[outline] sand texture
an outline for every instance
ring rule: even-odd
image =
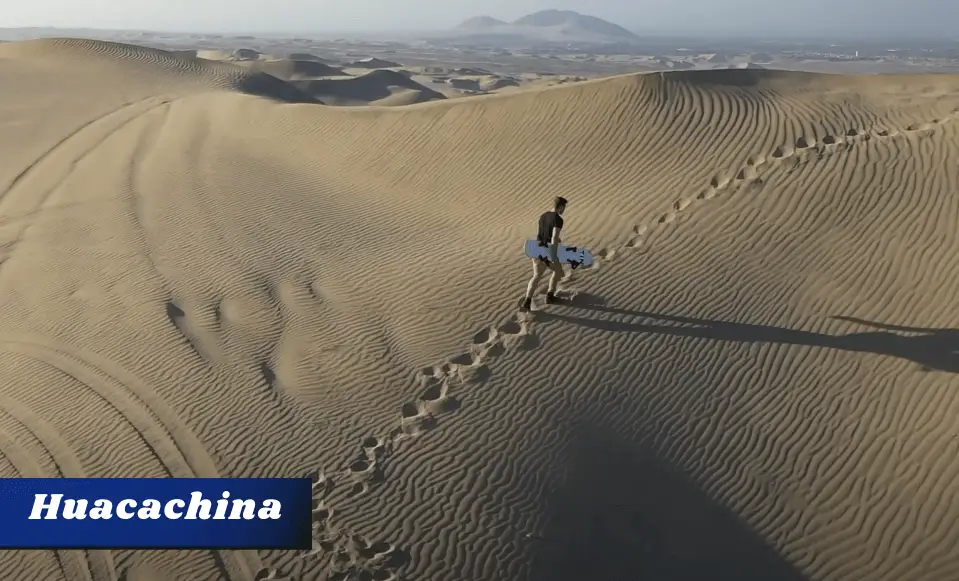
[[[385,107],[323,104],[329,96],[355,105],[392,97],[376,87],[401,83],[402,74],[369,73],[336,89],[264,74],[293,65],[240,66],[105,42],[46,39],[0,45],[0,476],[82,477],[311,476],[316,480],[315,547],[310,553],[256,552],[4,551],[0,578],[28,581],[515,580],[947,581],[959,579],[959,298],[959,78],[952,76],[835,76],[761,70],[694,71],[614,77],[553,87]],[[561,288],[569,303],[516,309],[532,269],[522,250],[538,215],[556,194],[570,198],[564,241],[592,248],[597,265],[574,273]],[[397,93],[405,104],[422,99],[416,86]]]

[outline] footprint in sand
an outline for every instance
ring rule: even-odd
[[[596,257],[603,261],[610,262],[614,260],[618,253],[616,249],[602,248],[596,253]]]
[[[331,529],[320,534],[314,531],[313,545],[311,550],[299,556],[305,559],[320,559],[326,561],[327,579],[356,580],[381,580],[400,579],[399,571],[410,562],[410,554],[388,541],[372,541],[347,529]],[[275,569],[262,569],[254,579],[265,581],[292,581],[292,578],[284,577]]]
[[[391,438],[398,441],[411,436],[418,436],[434,428],[438,423],[437,418],[459,410],[463,403],[451,392],[485,382],[492,375],[487,363],[507,353],[512,348],[528,349],[537,346],[536,340],[529,331],[529,322],[513,316],[501,325],[485,327],[474,333],[468,352],[460,354],[440,364],[421,369],[416,378],[421,393],[416,401],[404,404],[400,411],[400,427],[395,430]]]
[[[253,578],[253,581],[293,581],[293,577],[282,576],[276,569],[268,568],[263,568],[258,571]]]
[[[418,436],[435,428],[439,424],[436,418],[423,410],[420,406],[415,403],[406,403],[401,407],[400,418],[400,426],[396,431],[394,438],[398,440],[404,437]]]
[[[456,411],[460,406],[459,401],[454,397],[450,395],[449,377],[441,379],[436,379],[423,391],[419,397],[421,411],[434,416],[442,415]]]
[[[673,207],[675,211],[679,212],[683,211],[687,208],[692,204],[692,200],[687,198],[683,198],[674,202]]]
[[[915,123],[906,127],[906,132],[914,132],[927,131],[933,129],[933,123]]]
[[[346,536],[336,552],[332,555],[330,580],[347,581],[388,581],[400,579],[398,571],[410,561],[409,554],[387,541],[371,541],[358,534],[351,534]]]
[[[776,160],[780,160],[784,158],[790,157],[794,155],[795,151],[792,146],[780,146],[775,148],[771,155],[772,158]]]
[[[838,145],[843,143],[843,140],[833,135],[825,135],[821,140],[821,144],[828,146],[833,146]]]
[[[731,181],[730,177],[726,173],[718,174],[712,178],[709,184],[710,187],[717,190],[723,189],[727,187]]]
[[[697,200],[709,200],[714,198],[718,195],[718,191],[712,187],[708,187],[695,196]]]

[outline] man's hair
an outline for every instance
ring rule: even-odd
[[[567,205],[567,199],[563,197],[559,196],[557,196],[556,198],[555,196],[553,203],[554,209],[557,209],[563,206]]]

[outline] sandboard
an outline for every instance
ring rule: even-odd
[[[560,244],[558,248],[558,256],[561,263],[568,265],[573,269],[580,267],[590,267],[593,263],[593,258],[588,249],[580,247],[570,246]],[[548,248],[545,246],[541,246],[537,240],[527,240],[525,247],[526,256],[530,258],[546,259],[548,254]]]

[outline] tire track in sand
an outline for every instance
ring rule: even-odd
[[[51,339],[35,337],[16,340],[0,339],[0,345],[7,351],[19,353],[57,369],[89,387],[130,422],[167,472],[174,477],[195,477],[216,478],[220,476],[215,462],[197,437],[147,384],[115,363],[75,347],[62,345]],[[151,97],[124,105],[84,124],[56,143],[15,177],[0,195],[0,214],[30,214],[41,210],[79,163],[99,148],[108,138],[143,116],[170,103],[171,98]],[[217,551],[215,558],[228,579],[236,581],[273,578],[276,573],[263,567],[255,551]],[[117,573],[109,550],[92,553],[105,555],[95,569],[98,573],[91,579],[89,571],[83,578],[92,581],[103,578],[116,581]],[[21,185],[42,179],[44,195],[21,200],[16,195]],[[55,442],[62,455],[73,459],[68,477],[83,477],[82,466],[62,439]],[[12,241],[3,245],[11,247],[0,264],[0,270],[29,228],[28,222],[18,230]],[[45,424],[44,433],[56,433],[52,426]],[[65,570],[68,579],[77,578]],[[31,414],[32,421],[43,421]],[[66,165],[65,171],[55,169]]]
[[[85,123],[52,146],[17,175],[0,194],[0,223],[11,221],[11,214],[21,217],[30,215],[44,208],[49,200],[82,160],[91,154],[112,135],[140,117],[167,103],[171,99],[151,97],[129,103]],[[7,247],[0,257],[0,272],[30,228],[30,222],[26,222],[11,236],[0,236],[0,247]],[[20,187],[36,179],[42,184],[29,188]],[[26,193],[22,200],[17,194],[22,190]],[[93,140],[92,145],[85,141],[88,137]],[[37,190],[43,191],[42,195],[34,195]]]
[[[62,438],[56,428],[35,413],[22,403],[4,394],[0,394],[0,413],[9,417],[21,425],[36,441],[52,460],[57,468],[58,474],[54,475],[47,474],[30,453],[8,436],[2,450],[21,474],[33,477],[50,477],[83,478],[87,476],[80,461],[73,452],[68,442]],[[110,550],[56,550],[54,552],[66,579],[71,580],[76,579],[84,581],[119,581],[115,563]]]
[[[28,357],[59,370],[89,388],[125,418],[136,430],[170,476],[181,478],[218,478],[220,475],[215,462],[199,439],[179,418],[176,412],[166,404],[155,390],[138,377],[118,364],[81,348],[62,344],[55,340],[33,335],[24,335],[16,339],[0,338],[0,349]],[[218,551],[214,556],[229,580],[246,581],[264,573],[265,569],[254,551]],[[65,464],[57,460],[57,465],[70,467],[61,476],[68,477],[84,477],[82,467],[64,440],[58,439],[52,444],[67,460]],[[57,432],[54,428],[33,413],[27,421],[35,421],[34,428],[17,418],[43,442],[46,449],[51,449],[38,435]],[[115,569],[111,576],[102,578],[116,581]],[[12,409],[24,409],[20,406]]]
[[[393,568],[365,570],[343,555],[352,554],[348,549],[350,533],[348,527],[336,527],[329,521],[333,512],[327,500],[342,480],[347,488],[341,495],[344,501],[356,499],[370,491],[372,487],[386,480],[386,465],[395,458],[401,443],[418,437],[437,428],[442,417],[452,414],[460,407],[460,397],[469,386],[485,382],[491,375],[490,362],[514,349],[535,349],[541,344],[534,332],[535,310],[530,313],[515,313],[477,331],[465,352],[415,372],[410,385],[420,393],[417,399],[402,406],[395,424],[362,440],[358,451],[344,467],[329,474],[319,469],[314,476],[314,490],[319,492],[314,509],[314,550],[308,554],[329,556],[329,578],[339,581],[358,579],[395,579],[393,576],[375,577],[370,574],[393,575],[405,562]],[[585,271],[596,271],[606,263],[612,263],[618,253],[639,248],[654,230],[674,223],[680,213],[696,207],[702,202],[763,185],[763,175],[773,168],[790,163],[796,164],[843,152],[869,141],[901,138],[905,136],[930,134],[939,126],[959,119],[959,108],[944,117],[899,128],[851,128],[841,135],[826,133],[817,138],[800,137],[791,143],[783,143],[769,151],[750,156],[737,167],[717,170],[710,182],[695,195],[678,199],[665,211],[649,222],[633,225],[631,238],[624,244],[613,248],[605,247],[597,251],[595,265]],[[578,271],[570,271],[562,282],[571,282]],[[575,298],[577,291],[562,292],[564,299]]]
[[[0,430],[0,452],[13,466],[19,476],[27,478],[45,478],[54,476],[47,473],[28,450],[18,443],[15,438],[5,431]],[[61,571],[66,579],[81,579],[85,581],[94,581],[91,565],[86,552],[78,550],[53,550],[54,556]],[[7,411],[25,409],[19,403],[3,396],[0,400],[0,413],[16,420],[18,419]],[[107,579],[115,579],[115,570],[111,561],[107,561]],[[23,421],[18,421],[38,442],[42,442],[30,428]],[[53,456],[48,449],[47,454]]]
[[[154,148],[167,128],[170,103],[162,103],[139,116],[143,126],[129,159],[128,183],[132,194],[130,202],[135,221],[143,238],[141,242],[142,252],[152,270],[158,275],[164,292],[170,297],[165,304],[166,317],[195,355],[210,365],[226,362],[218,348],[218,330],[229,317],[222,301],[209,309],[199,309],[194,305],[184,304],[174,297],[164,275],[165,271],[149,250],[153,232],[144,218],[142,195],[144,183],[139,164],[154,153]],[[383,580],[396,579],[394,571],[404,559],[404,554],[389,543],[368,540],[353,532],[330,524],[331,511],[324,498],[324,491],[332,490],[332,481],[319,472],[312,474],[314,482],[314,529],[321,538],[304,556],[316,555],[332,543],[338,549],[329,560],[330,580],[355,578]],[[169,442],[165,454],[153,445],[154,453],[173,477],[218,476],[211,458],[207,464],[207,471],[192,470],[185,456],[185,451],[205,449],[197,442],[177,443],[169,427],[176,417],[172,414],[164,414],[152,441]],[[276,569],[265,566],[254,552],[249,552],[248,567],[240,557],[231,563],[227,557],[243,553],[241,551],[220,552],[220,565],[230,578],[231,568],[241,570],[241,579],[257,581],[285,581]],[[280,306],[278,310],[282,316],[296,318],[298,312],[297,304],[307,297],[316,298],[311,288],[286,282],[276,285],[263,281],[266,293]],[[124,417],[141,419],[155,411],[152,403],[141,397],[142,402],[148,402],[145,415],[139,401],[133,402],[121,395],[113,400],[103,398],[114,405]],[[276,374],[269,363],[264,362],[259,366],[265,382],[279,398],[283,391],[278,388]],[[142,422],[130,421],[149,443],[151,439]],[[124,379],[114,382],[121,390],[132,385]],[[177,466],[187,466],[178,472],[169,468],[171,458]],[[88,378],[83,381],[96,390],[96,378]]]

